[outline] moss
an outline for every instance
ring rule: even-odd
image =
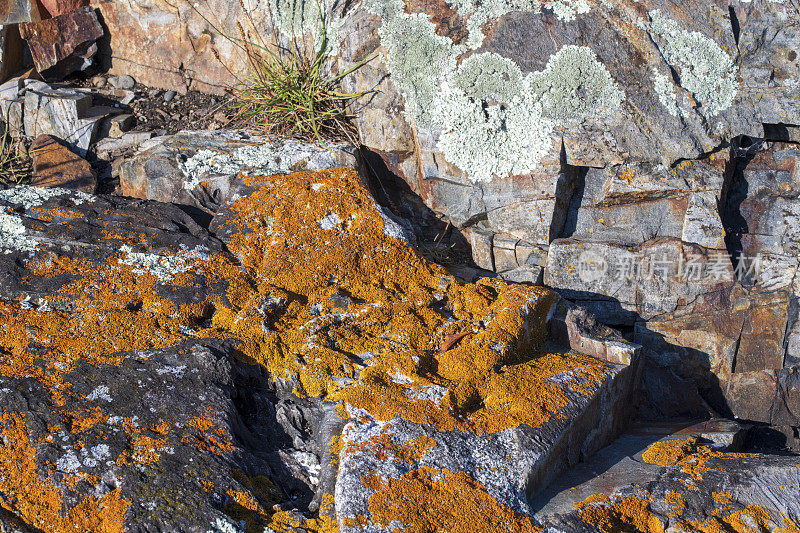
[[[658,9],[649,12],[650,22],[644,26],[654,35],[661,39],[655,39],[667,63],[678,71],[681,86],[692,92],[706,115],[712,117],[728,109],[732,104],[738,91],[737,68],[732,59],[719,45],[698,31],[690,32],[682,29],[677,23],[666,16]]]

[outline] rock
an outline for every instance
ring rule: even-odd
[[[12,138],[18,139],[25,135],[24,124],[24,98],[15,98],[13,99],[4,99],[0,100],[0,112],[2,112],[2,117],[0,117],[0,121],[7,129]]]
[[[99,115],[91,109],[92,97],[81,92],[62,89],[45,89],[35,90],[27,89],[25,96],[25,132],[28,137],[35,137],[42,134],[49,134],[65,141],[69,146],[74,147],[81,156],[85,155],[95,136],[100,123],[104,117],[103,113]]]
[[[108,137],[118,139],[122,137],[124,133],[131,129],[135,122],[134,116],[130,114],[125,114],[121,115],[113,116],[103,122],[100,127],[99,137],[103,138]]]
[[[546,285],[557,288],[562,295],[585,306],[604,321],[613,324],[633,324],[637,316],[646,319],[674,311],[693,302],[703,295],[715,293],[733,284],[733,268],[726,250],[710,250],[675,239],[664,238],[651,240],[641,245],[628,245],[583,237],[557,240],[550,245],[544,279]]]
[[[71,13],[89,5],[89,0],[41,0],[42,5],[47,10],[51,17],[54,17]]]
[[[97,185],[97,181],[90,163],[71,151],[56,138],[50,135],[40,135],[32,142],[29,150],[33,160],[33,174],[31,178],[31,185],[45,187],[57,187],[89,193],[94,193]]]
[[[169,90],[164,93],[163,98],[164,102],[170,103],[176,96],[177,95],[176,91]]]
[[[89,6],[75,11],[38,22],[27,23],[20,26],[21,35],[28,43],[35,66],[44,79],[56,81],[62,79],[72,72],[84,70],[90,66],[97,49],[96,41],[105,34],[94,11]]]
[[[22,63],[22,43],[16,26],[4,26],[0,22],[0,83],[4,82],[20,68]]]
[[[126,75],[122,76],[112,76],[107,79],[107,83],[117,89],[129,90],[135,88],[136,83],[133,77]]]
[[[96,145],[96,152],[104,158],[112,157],[112,155],[118,155],[124,152],[138,147],[153,138],[155,132],[129,132],[124,134],[118,139],[111,138],[101,139]]]
[[[758,371],[734,373],[721,379],[720,387],[730,413],[737,418],[755,421],[777,426],[800,426],[800,413],[797,408],[800,397],[800,367],[792,367]]]
[[[0,27],[19,23],[39,21],[41,16],[39,12],[37,4],[28,0],[9,0],[0,7]]]
[[[237,173],[268,172],[273,173],[343,167],[355,168],[356,161],[351,148],[343,144],[333,144],[327,149],[314,145],[290,141],[272,144],[265,138],[245,136],[232,130],[220,130],[213,132],[184,131],[172,136],[157,138],[142,146],[139,152],[120,166],[120,184],[123,195],[178,203],[213,212],[227,199],[235,195],[241,186]]]
[[[740,434],[735,428],[713,427],[707,424],[679,428],[643,427],[624,436],[610,446],[602,450],[590,461],[577,467],[561,478],[558,484],[536,498],[534,503],[539,509],[536,515],[542,525],[556,531],[594,532],[599,530],[620,531],[644,527],[651,531],[702,531],[720,527],[733,530],[777,530],[795,527],[800,489],[796,480],[798,466],[794,458],[776,455],[739,453],[724,451],[731,441],[731,430]],[[606,528],[610,522],[615,529]]]

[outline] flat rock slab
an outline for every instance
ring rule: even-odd
[[[0,26],[35,21],[39,21],[40,15],[35,3],[29,0],[9,0],[0,5]]]
[[[36,138],[30,146],[34,168],[31,184],[35,186],[50,187],[57,187],[91,193],[95,191],[97,184],[95,175],[90,163],[59,142],[58,138],[48,135],[43,135]]]
[[[172,136],[154,138],[142,144],[138,153],[120,164],[120,187],[123,195],[139,198],[183,204],[214,212],[227,200],[235,196],[242,183],[238,177],[238,173],[283,173],[306,170],[313,171],[331,168],[355,168],[356,162],[353,147],[335,142],[327,147],[293,141],[287,141],[274,143],[264,138],[251,136],[231,130],[212,131],[185,131]]]
[[[571,471],[559,483],[535,501],[539,509],[536,516],[543,525],[554,531],[605,532],[624,531],[636,524],[649,524],[648,531],[703,531],[712,530],[759,531],[791,531],[797,525],[799,491],[797,457],[728,452],[705,437],[715,438],[718,432],[689,427],[665,437],[661,431],[628,433],[600,452],[593,459]]]

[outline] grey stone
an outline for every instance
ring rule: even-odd
[[[25,96],[25,132],[28,137],[34,137],[43,134],[48,134],[60,138],[77,150],[80,155],[85,155],[93,141],[101,120],[103,116],[94,116],[90,111],[92,100],[91,96],[75,91],[60,89],[49,89],[33,90],[27,89]]]
[[[163,96],[163,100],[168,103],[172,101],[176,96],[178,94],[174,91],[170,90],[165,92]]]
[[[134,88],[136,84],[134,78],[128,75],[124,75],[120,76],[112,76],[107,79],[107,83],[114,87],[116,89],[120,89],[129,90]]]

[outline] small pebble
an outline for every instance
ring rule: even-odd
[[[115,88],[128,90],[133,88],[136,83],[133,77],[127,75],[122,76],[115,76],[108,79],[108,83]]]
[[[176,91],[174,91],[170,90],[165,93],[163,98],[165,102],[169,102],[173,100],[177,94]]]

